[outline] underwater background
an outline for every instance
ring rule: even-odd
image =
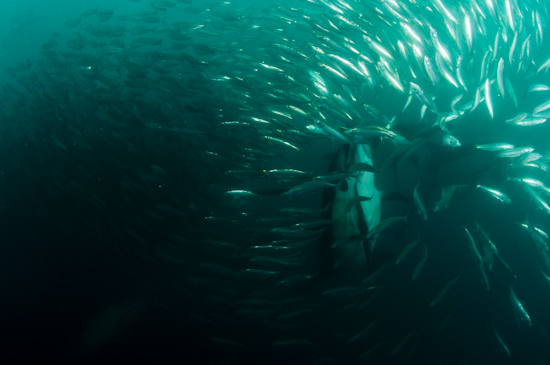
[[[53,1],[1,1],[0,27],[0,226],[1,338],[3,363],[83,363],[326,364],[467,364],[550,364],[550,296],[549,203],[549,67],[548,4],[542,0],[397,1],[373,0],[217,1],[181,0]],[[341,222],[347,224],[345,240],[334,240]],[[357,190],[346,201],[336,203],[351,185]],[[366,159],[357,157],[364,145],[373,152]],[[363,222],[378,214],[376,226]],[[381,206],[369,205],[377,195]]]

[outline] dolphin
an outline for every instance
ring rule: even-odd
[[[331,221],[331,225],[324,235],[321,250],[321,275],[329,274],[338,276],[344,274],[348,277],[363,278],[373,272],[372,257],[375,240],[367,238],[370,229],[374,228],[380,221],[381,214],[382,192],[375,187],[375,171],[353,171],[333,189],[326,189],[324,196],[325,203],[331,202],[331,208],[326,214]],[[329,168],[329,172],[349,172],[351,167],[357,164],[373,165],[371,147],[365,144],[350,145],[346,144],[341,146]]]

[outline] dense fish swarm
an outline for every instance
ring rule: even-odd
[[[104,255],[155,270],[164,266],[177,279],[156,289],[155,304],[205,327],[212,345],[221,350],[227,363],[266,354],[275,362],[312,363],[536,363],[548,362],[550,283],[549,217],[550,209],[548,127],[545,123],[550,116],[548,6],[544,0],[392,1],[310,0],[244,8],[229,1],[207,5],[168,0],[151,2],[151,11],[123,14],[92,8],[43,45],[43,58],[14,68],[0,100],[2,144],[12,149],[10,156],[2,156],[1,184],[9,207],[33,208],[36,222],[45,217],[66,243],[76,233],[102,238],[87,247],[98,258]],[[370,176],[381,196],[379,224],[335,242],[331,241],[337,222],[330,193],[352,182],[359,189]],[[349,269],[332,255],[364,245],[368,263],[363,270]],[[356,195],[340,208],[344,215],[367,216],[366,208],[374,196]],[[346,149],[373,154],[360,162],[340,164],[328,172],[329,159]],[[180,300],[165,294],[177,289]]]

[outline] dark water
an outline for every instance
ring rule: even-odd
[[[362,33],[319,30],[316,26],[343,22],[321,2],[233,3],[168,0],[73,5],[33,3],[8,8],[2,42],[4,50],[0,106],[0,201],[1,359],[7,363],[207,363],[211,364],[432,363],[548,363],[550,288],[547,255],[520,224],[526,221],[544,232],[549,230],[548,217],[511,177],[527,177],[547,182],[547,171],[510,167],[514,163],[475,148],[476,144],[503,142],[532,147],[547,159],[548,124],[521,128],[502,122],[523,111],[528,112],[548,99],[544,94],[526,94],[529,84],[548,83],[548,76],[529,66],[517,75],[508,71],[521,104],[517,109],[492,86],[495,118],[490,121],[484,101],[471,113],[467,112],[449,129],[463,144],[455,149],[441,144],[442,129],[430,129],[436,115],[428,110],[425,121],[419,121],[421,105],[417,99],[402,113],[407,94],[396,92],[378,75],[376,90],[352,84],[347,94],[343,85],[323,74],[332,93],[350,101],[352,93],[359,95],[353,107],[343,106],[336,98],[320,95],[308,72],[331,58],[316,56],[309,46],[319,44],[335,53],[348,37],[359,44]],[[321,274],[328,236],[289,238],[274,233],[273,229],[327,218],[329,210],[296,218],[279,211],[289,207],[320,209],[325,206],[322,189],[290,198],[280,194],[327,171],[342,142],[307,130],[324,113],[337,120],[346,111],[361,117],[333,124],[342,131],[365,124],[382,126],[363,110],[362,103],[374,105],[389,119],[396,114],[395,130],[418,145],[408,158],[386,165],[401,148],[387,139],[372,141],[377,188],[385,193],[381,219],[404,215],[408,218],[380,234],[373,252],[372,266],[363,273]],[[500,252],[488,274],[489,290],[471,253],[463,227],[472,232],[487,268],[488,253],[482,251],[480,224]],[[467,68],[468,89],[463,102],[474,100],[481,59],[493,40],[497,27],[493,24],[477,42]],[[457,92],[447,85],[427,88],[444,112]],[[446,210],[433,211],[444,187],[462,184]],[[281,179],[265,172],[272,169],[298,169],[310,174],[305,178]],[[532,1],[520,2],[526,20],[537,10],[546,19],[546,5]],[[475,187],[476,183],[505,192],[513,203],[505,204]],[[417,212],[412,196],[416,185],[429,212],[426,222]],[[544,43],[530,56],[538,68],[547,58],[547,29]],[[511,287],[533,323],[522,321],[510,297]],[[251,247],[272,244],[288,248],[289,253],[255,251]],[[376,2],[352,2],[357,22],[362,9],[372,10]],[[394,262],[405,247],[416,239],[420,240],[398,266]],[[251,190],[253,197],[230,198],[227,191]],[[443,33],[442,13],[436,11],[430,21]],[[447,293],[430,307],[444,286],[457,277]],[[326,294],[337,287],[351,289],[338,295]],[[496,78],[495,63],[488,70],[490,80]],[[511,353],[509,357],[498,340],[499,335]],[[534,29],[526,25],[521,41]],[[508,56],[504,46],[496,59]],[[389,30],[380,39],[395,37]]]

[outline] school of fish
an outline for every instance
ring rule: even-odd
[[[0,107],[9,123],[1,127],[5,139],[25,145],[48,145],[52,150],[37,157],[49,171],[27,169],[28,151],[4,161],[4,168],[47,186],[50,194],[87,197],[76,205],[105,215],[110,223],[92,219],[83,224],[91,230],[104,224],[127,244],[115,251],[130,253],[154,266],[168,264],[183,268],[180,290],[194,308],[184,315],[208,328],[211,343],[237,357],[253,350],[276,354],[281,361],[298,358],[311,363],[423,362],[428,363],[509,362],[529,358],[535,362],[550,361],[546,346],[550,324],[550,236],[550,151],[548,147],[550,108],[550,63],[549,4],[542,0],[304,0],[243,7],[232,1],[188,5],[189,1],[155,0],[149,11],[121,14],[95,8],[68,22],[66,34],[55,34],[43,47],[43,59],[13,69],[13,79],[4,86]],[[245,325],[265,334],[262,341],[233,329]],[[49,121],[38,126],[16,122],[39,116]],[[18,188],[8,175],[1,184],[15,195]],[[58,221],[77,224],[68,211]],[[73,166],[70,178],[62,178],[65,166]],[[109,167],[110,174],[99,173],[99,163]],[[114,184],[113,191],[103,189],[102,184]],[[172,303],[159,304],[177,312]],[[44,216],[50,208],[38,207]]]

